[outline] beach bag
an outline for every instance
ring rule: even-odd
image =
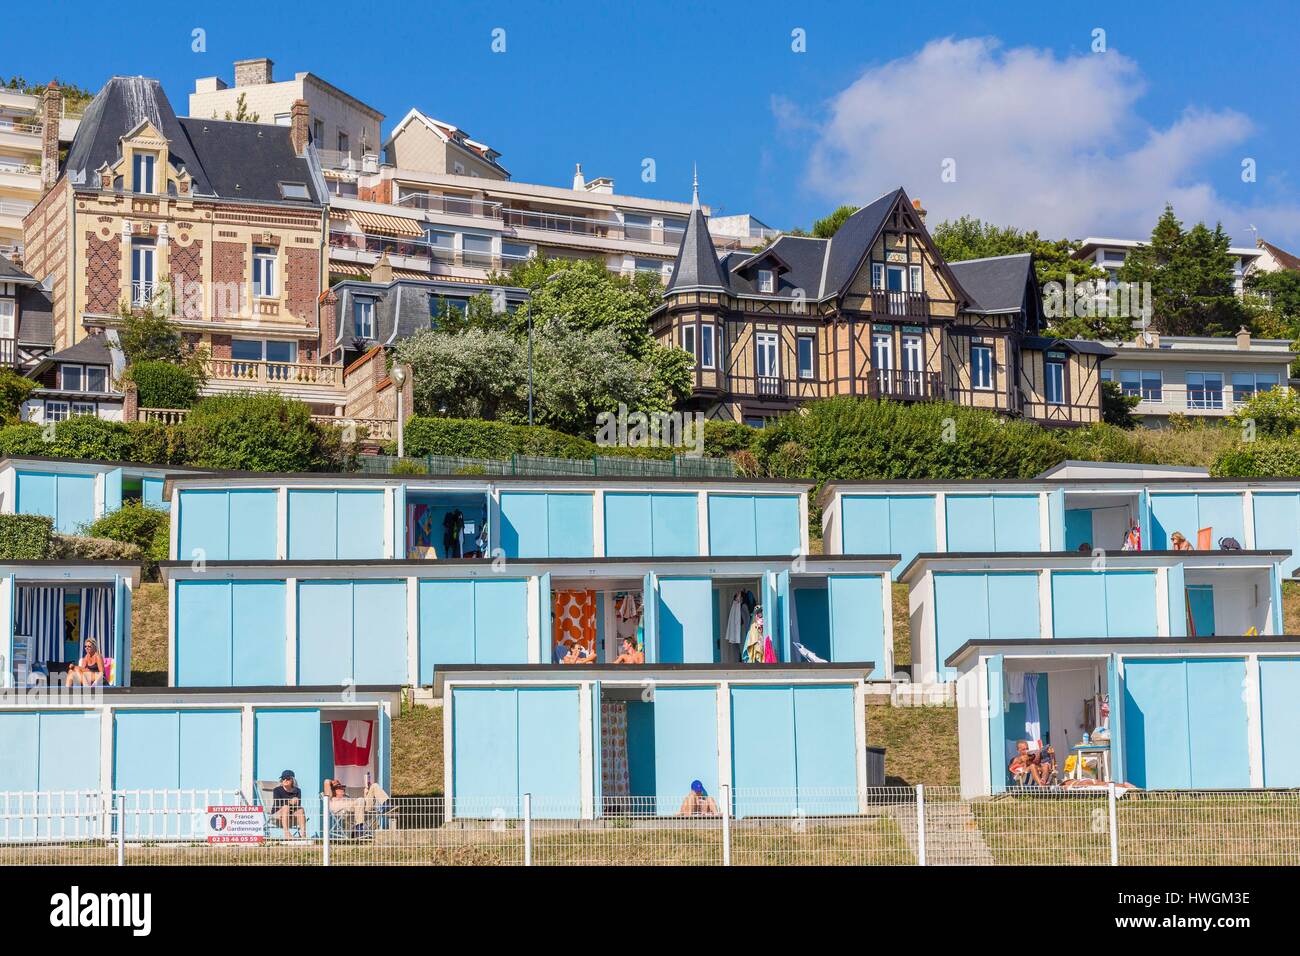
[[[1219,541],[1219,546],[1220,550],[1229,551],[1241,551],[1243,548],[1239,541],[1234,537],[1222,537]]]

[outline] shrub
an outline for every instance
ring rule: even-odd
[[[103,420],[93,416],[76,416],[57,423],[54,430],[54,440],[47,444],[47,450],[42,453],[49,456],[114,461],[129,461],[137,459],[135,444],[131,430],[126,424]]]
[[[322,463],[321,434],[313,427],[308,406],[273,393],[217,395],[202,399],[195,404],[180,427],[190,464],[203,468],[283,472],[307,471]]]
[[[1289,388],[1279,388],[1258,393],[1235,410],[1232,416],[1233,421],[1241,427],[1252,421],[1257,435],[1263,437],[1284,437],[1295,433],[1300,427],[1300,394]]]
[[[53,533],[53,518],[41,515],[0,514],[0,560],[43,560],[49,556],[51,538]]]
[[[21,375],[10,369],[0,369],[0,417],[9,418],[17,417],[23,403],[37,386],[36,382]]]
[[[139,406],[143,408],[162,408],[189,409],[197,399],[199,382],[187,368],[166,361],[149,360],[136,362],[128,369],[127,374],[137,387]]]
[[[52,560],[130,561],[143,562],[143,553],[137,545],[108,539],[83,536],[62,535],[57,533],[52,536],[49,557]]]
[[[1217,477],[1300,477],[1300,437],[1283,438],[1263,439],[1251,442],[1240,442],[1222,451],[1211,465],[1211,474]]]
[[[717,420],[705,421],[704,444],[705,455],[709,457],[724,457],[731,456],[738,452],[752,450],[758,434],[759,430],[741,423]]]
[[[414,456],[435,455],[496,459],[506,459],[515,454],[572,458],[586,458],[605,451],[589,441],[539,426],[514,425],[491,421],[422,417],[417,416],[406,422],[404,433],[407,454]]]
[[[146,572],[152,577],[158,561],[167,560],[169,547],[170,517],[168,512],[136,502],[130,502],[96,520],[86,530],[86,535],[94,538],[107,539],[131,545],[137,548],[146,561]]]

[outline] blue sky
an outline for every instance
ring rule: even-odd
[[[216,74],[230,80],[234,59],[266,55],[275,59],[278,78],[309,69],[386,113],[385,133],[413,104],[494,146],[516,179],[565,185],[579,160],[588,176],[613,176],[621,193],[689,199],[691,164],[698,161],[704,200],[723,213],[750,212],[778,227],[806,225],[841,202],[863,202],[901,183],[939,218],[968,213],[1054,235],[1145,234],[1167,199],[1186,220],[1221,219],[1237,242],[1251,243],[1250,224],[1275,241],[1300,245],[1300,183],[1292,170],[1298,143],[1295,15],[1283,3],[1234,8],[1228,23],[1220,5],[1188,3],[1160,12],[1044,11],[1042,4],[790,4],[753,1],[743,4],[541,2],[533,4],[289,4],[226,2],[194,10],[154,4],[107,24],[99,4],[69,2],[30,12],[36,23],[0,36],[0,74],[43,80],[53,76],[95,89],[112,73],[158,75],[180,114],[196,77]],[[193,29],[206,30],[206,53],[191,51]],[[492,52],[492,30],[505,30],[505,53]],[[655,159],[656,182],[640,178],[645,158]],[[1255,182],[1241,180],[1245,159],[1255,162]],[[1097,28],[1105,30],[1105,53],[1092,52]],[[804,30],[806,51],[792,50],[794,30]]]

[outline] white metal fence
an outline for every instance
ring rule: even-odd
[[[604,798],[599,807],[532,797],[452,802],[442,797],[399,797],[379,806],[305,801],[306,829],[284,831],[258,815],[255,837],[227,842],[213,836],[213,818],[249,805],[242,794],[223,790],[0,792],[0,865],[47,864],[100,865],[901,865],[1300,865],[1300,791],[1223,791],[1025,790],[980,800],[962,800],[954,787],[876,787],[865,791],[723,791],[705,813],[683,813],[677,800],[633,797]]]

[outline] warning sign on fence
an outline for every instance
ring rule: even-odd
[[[224,843],[263,843],[265,839],[265,811],[263,807],[255,806],[208,806],[206,812],[207,842],[211,844]]]

